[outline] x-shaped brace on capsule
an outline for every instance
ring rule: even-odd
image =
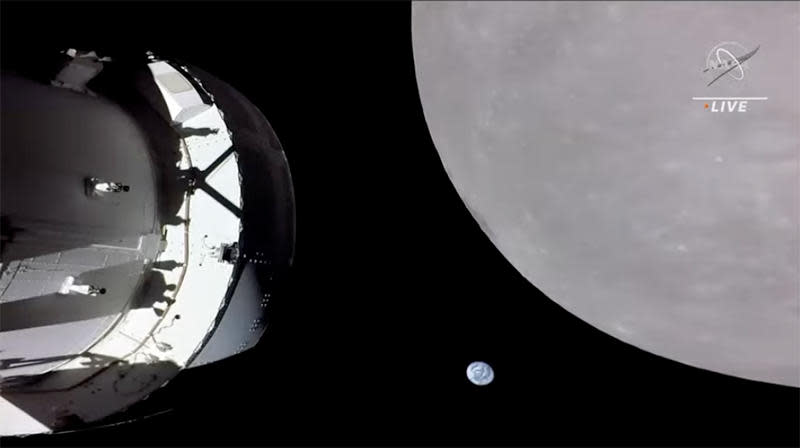
[[[235,152],[234,148],[230,147],[210,164],[205,170],[201,170],[196,167],[192,167],[186,170],[181,171],[179,177],[182,181],[186,182],[188,194],[193,194],[196,189],[201,189],[221,205],[234,214],[237,218],[241,218],[242,213],[240,208],[232,203],[226,198],[207,183],[205,179],[230,156]]]

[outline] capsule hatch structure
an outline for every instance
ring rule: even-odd
[[[0,307],[0,435],[26,435],[86,427],[114,416],[149,396],[185,369],[217,361],[254,347],[266,329],[270,297],[291,264],[294,250],[295,221],[293,187],[287,160],[278,139],[263,114],[237,90],[199,68],[152,54],[114,56],[70,49],[2,72],[2,151]]]

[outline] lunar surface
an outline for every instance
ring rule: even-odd
[[[467,368],[467,377],[474,385],[483,386],[490,384],[494,378],[494,372],[491,366],[485,362],[477,361],[471,363]]]
[[[599,329],[643,350],[693,366],[748,379],[800,387],[800,249],[798,221],[800,198],[800,4],[796,2],[420,2],[413,5],[413,50],[420,96],[430,133],[453,184],[487,235],[523,276],[563,308]]]

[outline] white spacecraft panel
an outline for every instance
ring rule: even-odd
[[[199,95],[185,78],[167,62],[163,61],[158,61],[149,64],[149,67],[156,83],[166,103],[172,121],[176,123],[182,123],[194,116],[210,108],[210,106],[204,103]]]
[[[199,131],[199,135],[189,135],[184,138],[193,166],[202,171],[206,169],[211,163],[232,146],[232,139],[216,105],[213,105],[207,110],[182,123],[178,130],[179,133],[190,131]]]
[[[23,393],[4,393],[0,405],[0,435],[13,435],[45,432],[60,426],[65,418],[77,418],[84,421],[96,421],[144,398],[160,387],[186,365],[214,327],[219,311],[224,305],[234,266],[221,258],[221,245],[239,242],[240,219],[200,188],[191,195],[186,195],[175,222],[165,225],[160,247],[154,244],[139,245],[153,250],[137,258],[136,274],[120,272],[128,281],[118,278],[113,285],[125,284],[138,293],[127,310],[112,329],[80,356],[74,353],[50,375],[42,379]],[[174,121],[179,121],[176,131],[199,130],[183,139],[180,169],[207,168],[233,145],[219,110],[202,103],[198,94],[176,70],[167,64],[159,62],[150,65],[155,81],[163,95]],[[219,192],[238,207],[241,195],[235,155],[229,154],[213,171],[208,178]],[[152,261],[157,262],[151,267],[164,283],[154,288],[140,283],[142,271]],[[119,262],[121,257],[107,256],[103,260]],[[157,266],[175,266],[161,269]]]

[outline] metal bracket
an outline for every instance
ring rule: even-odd
[[[207,183],[205,179],[235,151],[234,147],[230,147],[209,165],[206,169],[202,171],[195,167],[192,167],[187,170],[181,171],[179,179],[186,183],[186,188],[189,194],[194,194],[195,190],[199,188],[232,213],[238,218],[241,218],[242,212],[240,208],[232,203],[226,198]]]

